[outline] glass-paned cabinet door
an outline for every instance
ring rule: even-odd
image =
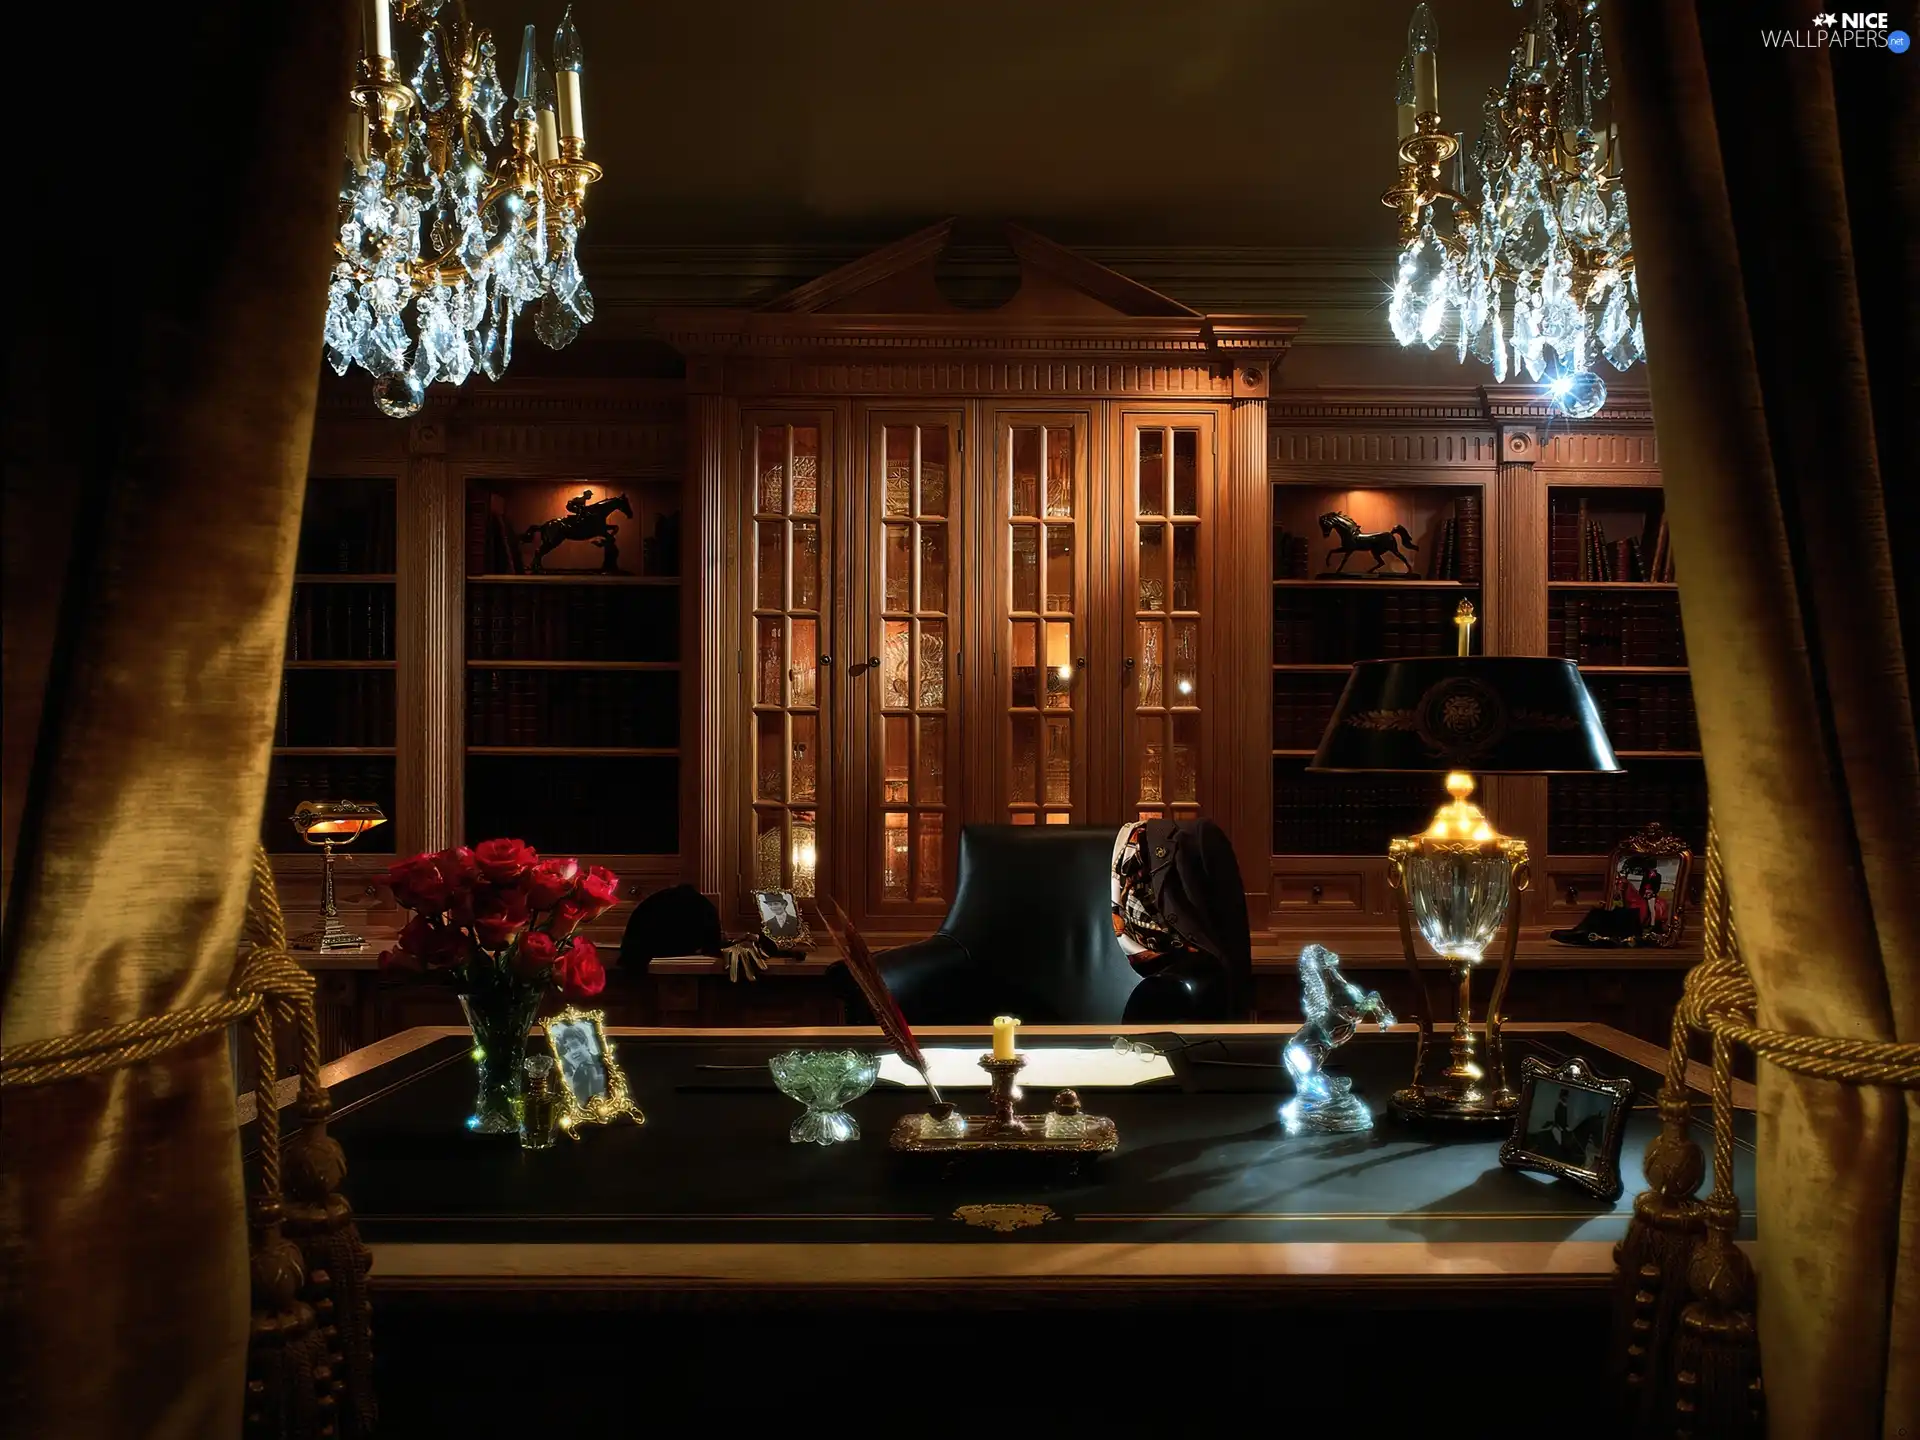
[[[1071,824],[1082,815],[1087,744],[1087,426],[1082,416],[1001,414],[996,424],[994,516],[1001,562],[998,578],[1003,607],[995,644],[996,692],[1002,712],[998,751],[1003,814],[1013,824]]]
[[[881,412],[869,416],[867,653],[854,659],[850,697],[864,716],[869,778],[868,819],[864,827],[869,912],[896,913],[922,908],[944,914],[957,854],[959,754],[958,618],[963,590],[960,542],[960,415]]]
[[[1214,427],[1212,415],[1129,416],[1123,422],[1125,512],[1123,573],[1124,663],[1129,674],[1125,708],[1125,796],[1129,810],[1140,818],[1194,818],[1201,804],[1202,710],[1208,703],[1206,653],[1212,580]]]
[[[829,647],[831,435],[824,417],[755,417],[748,421],[746,438],[749,520],[747,587],[747,691],[751,718],[748,810],[751,828],[746,868],[753,889],[788,889],[801,898],[815,896],[820,882],[819,865],[826,852],[823,807],[829,795],[828,671],[823,662]]]

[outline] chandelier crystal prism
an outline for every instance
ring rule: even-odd
[[[1513,51],[1504,88],[1488,91],[1480,136],[1469,158],[1462,134],[1446,132],[1437,107],[1437,28],[1428,4],[1415,7],[1396,81],[1400,178],[1381,200],[1398,214],[1399,260],[1387,316],[1392,332],[1402,346],[1453,344],[1460,362],[1471,357],[1491,365],[1496,382],[1520,372],[1543,384],[1547,402],[1560,413],[1583,419],[1603,407],[1607,389],[1596,369],[1601,358],[1622,371],[1644,358],[1644,340],[1617,126],[1603,119],[1609,85],[1596,0],[1539,0]]]
[[[567,7],[551,49],[559,83],[538,54],[534,26],[525,26],[511,97],[500,83],[494,37],[469,21],[463,0],[390,0],[365,0],[365,48],[352,98],[336,253],[324,324],[325,357],[338,375],[356,363],[372,375],[375,404],[390,417],[417,413],[434,381],[462,384],[475,369],[496,381],[511,362],[514,325],[523,307],[537,305],[534,332],[549,348],[564,348],[594,316],[594,303],[577,254],[587,189],[603,172],[586,158],[580,34]],[[417,60],[403,82],[391,38],[394,19],[418,32]]]

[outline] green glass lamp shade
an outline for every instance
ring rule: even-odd
[[[1356,662],[1308,770],[1326,772],[1472,772],[1478,774],[1610,773],[1621,770],[1592,698],[1574,661],[1542,657],[1460,656]]]

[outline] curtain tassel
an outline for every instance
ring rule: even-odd
[[[1645,1154],[1644,1169],[1651,1187],[1637,1197],[1627,1233],[1614,1250],[1615,1270],[1611,1366],[1621,1394],[1622,1420],[1632,1434],[1658,1435],[1671,1406],[1666,1368],[1658,1358],[1668,1354],[1676,1321],[1689,1298],[1688,1269],[1704,1230],[1704,1208],[1696,1195],[1705,1175],[1704,1153],[1688,1132],[1691,1109],[1684,1083],[1684,1029],[1676,1028],[1681,1082],[1664,1084],[1658,1098],[1662,1127]]]
[[[298,1297],[305,1279],[300,1250],[281,1232],[281,1209],[277,1197],[263,1196],[250,1204],[250,1284],[252,1293],[243,1431],[248,1440],[307,1440],[334,1436],[331,1378],[321,1337],[315,1327],[313,1309]]]
[[[1708,1202],[1707,1236],[1696,1251],[1688,1275],[1695,1298],[1681,1314],[1675,1348],[1675,1434],[1678,1440],[1744,1440],[1765,1434],[1764,1404],[1754,1303],[1755,1289],[1752,1268],[1732,1238],[1738,1217],[1736,1200],[1716,1196]]]
[[[351,1206],[339,1191],[346,1174],[344,1153],[325,1127],[331,1104],[324,1092],[301,1106],[302,1129],[286,1144],[283,1164],[287,1194],[284,1229],[298,1247],[307,1269],[301,1296],[311,1307],[326,1350],[329,1390],[335,1405],[335,1427],[340,1440],[365,1440],[376,1431],[378,1410],[373,1384],[371,1309],[367,1279],[372,1257],[354,1222]]]

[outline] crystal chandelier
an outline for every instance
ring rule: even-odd
[[[534,331],[551,349],[564,348],[593,317],[594,303],[579,266],[577,247],[587,189],[603,172],[585,157],[580,38],[568,8],[554,36],[551,71],[537,53],[534,26],[526,25],[511,102],[498,79],[493,38],[469,22],[463,0],[390,0],[367,0],[364,52],[350,125],[335,264],[324,325],[325,355],[338,375],[355,362],[374,376],[373,397],[383,413],[400,418],[416,413],[435,380],[459,385],[476,369],[497,380],[510,363],[514,323],[521,307],[538,302]],[[395,17],[419,31],[418,59],[408,83],[398,78],[391,29]]]
[[[1428,4],[1415,7],[1397,83],[1400,178],[1381,200],[1398,213],[1401,251],[1388,313],[1393,335],[1403,345],[1453,343],[1461,362],[1472,356],[1491,365],[1496,382],[1519,370],[1545,385],[1547,399],[1560,413],[1583,419],[1603,406],[1607,390],[1596,370],[1600,356],[1622,371],[1645,356],[1617,128],[1599,119],[1609,88],[1596,0],[1540,0],[1513,51],[1504,90],[1490,90],[1471,164],[1478,195],[1471,195],[1462,135],[1443,130],[1437,102],[1437,34]],[[1450,183],[1442,184],[1442,165],[1450,161]]]

